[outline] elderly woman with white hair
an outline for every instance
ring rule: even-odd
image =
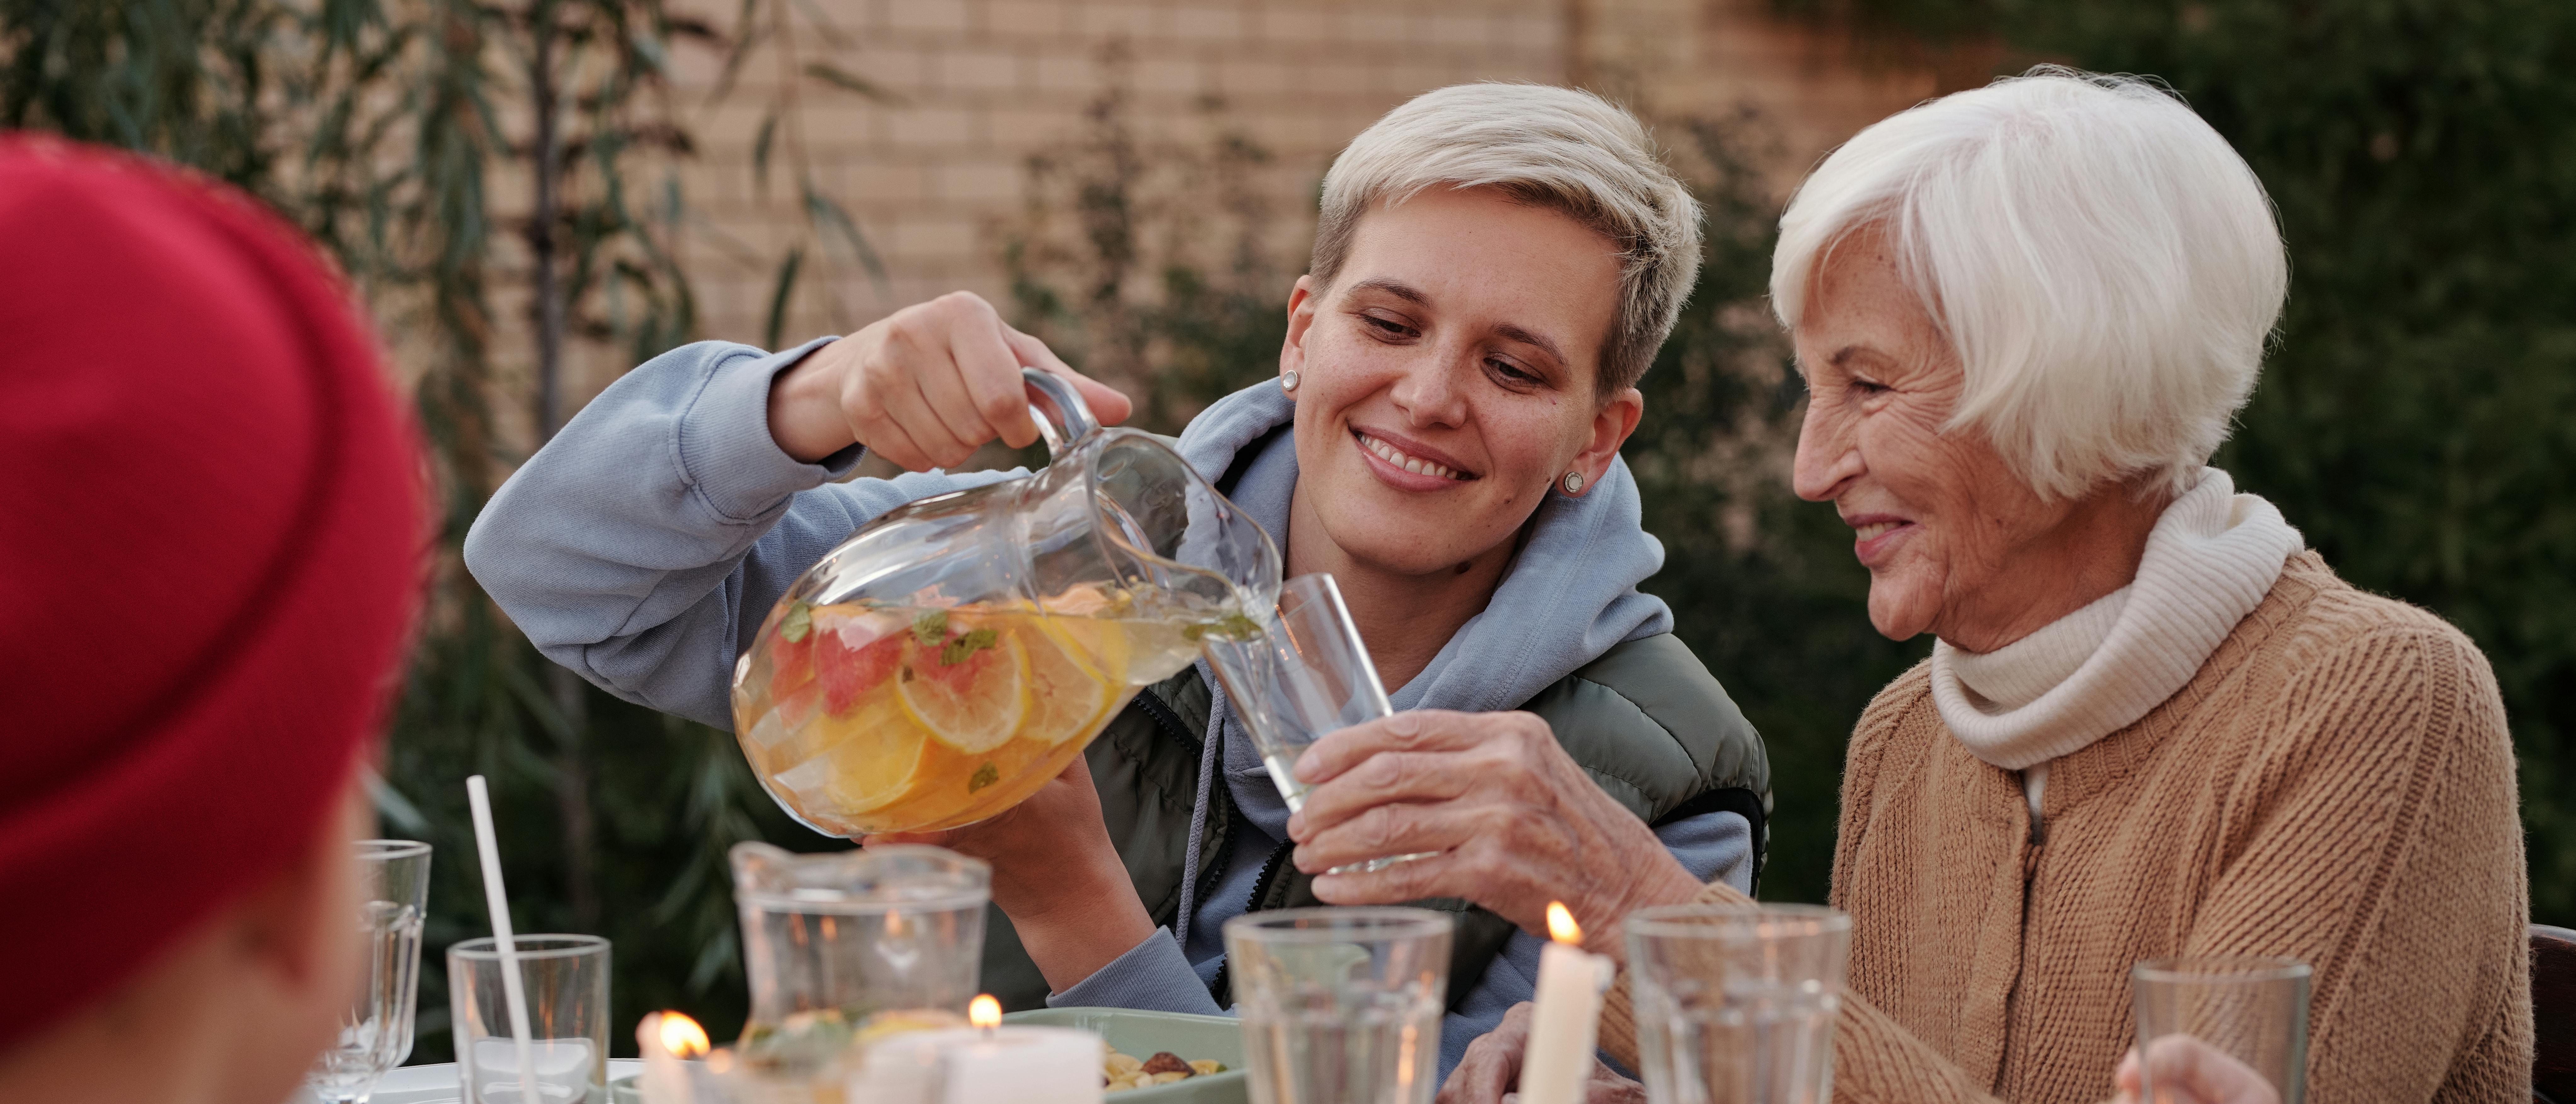
[[[2077,1102],[2133,1090],[2129,971],[2139,959],[2199,954],[2290,955],[2314,966],[2307,1081],[2317,1101],[2527,1101],[2533,1044],[2523,929],[2528,910],[2511,747],[2490,667],[2468,639],[2436,616],[2344,583],[2271,505],[2207,464],[2249,392],[2287,284],[2285,255],[2261,185],[2223,139],[2168,92],[2135,80],[2048,69],[1918,106],[1859,133],[1807,179],[1783,218],[1770,291],[1810,393],[1793,475],[1800,497],[1837,506],[1871,575],[1870,619],[1889,638],[1935,634],[1932,657],[1881,691],[1858,720],[1845,770],[1831,899],[1854,918],[1850,987],[1837,1030],[1835,1092],[1840,1100]],[[1494,719],[1448,716],[1337,734],[1300,771],[1320,785],[1294,832],[1301,864],[1323,869],[1377,848],[1416,849],[1409,816],[1345,779],[1347,767],[1391,746],[1469,745]],[[1512,1086],[1528,1016],[1519,1012],[1471,1050],[1444,1097],[1490,1101]],[[1637,1035],[1622,984],[1603,1020],[1604,1051],[1633,1068]],[[1370,900],[1370,882],[1324,878],[1325,899]],[[1737,889],[1713,885],[1668,901],[1745,902]],[[1597,1089],[1627,1086],[1605,1069]]]

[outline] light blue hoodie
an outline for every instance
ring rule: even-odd
[[[906,502],[1025,473],[933,473],[839,483],[861,456],[857,447],[810,465],[784,455],[767,430],[769,382],[829,338],[779,353],[711,341],[673,350],[635,369],[604,391],[501,488],[477,520],[465,544],[466,566],[544,654],[622,698],[730,730],[729,682],[735,660],[777,599],[800,574],[867,520]],[[1462,626],[1419,675],[1390,695],[1397,709],[1510,710],[1622,641],[1670,631],[1669,608],[1634,587],[1662,565],[1662,546],[1639,527],[1640,495],[1623,462],[1615,462],[1589,495],[1548,495],[1517,558],[1485,609]],[[1219,880],[1200,901],[1186,878],[1178,933],[1160,932],[1048,1003],[1221,1013],[1207,987],[1222,959],[1220,924],[1243,910],[1262,862],[1284,837],[1288,812],[1212,678],[1213,705],[1195,817],[1205,818],[1219,776],[1254,831],[1240,832]],[[1268,381],[1218,401],[1181,434],[1179,452],[1210,481],[1222,476],[1243,449],[1293,418],[1293,402]],[[1476,987],[1444,1021],[1441,1075],[1514,1003],[1531,998],[1541,940],[1516,933]],[[1656,834],[1694,876],[1748,887],[1751,869],[1750,825],[1722,811],[1670,822]],[[1282,432],[1245,466],[1231,497],[1276,537],[1284,537],[1297,467],[1292,437]]]

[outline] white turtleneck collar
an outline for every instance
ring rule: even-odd
[[[2220,469],[2205,468],[2194,487],[2169,504],[2151,531],[2133,583],[1991,653],[1971,653],[1936,640],[1929,668],[1933,700],[1945,724],[1977,758],[2001,768],[2022,771],[2035,817],[2046,763],[2137,721],[2182,688],[2277,581],[2288,557],[2304,546],[2301,536],[2270,503],[2255,495],[2234,493],[2232,479]]]

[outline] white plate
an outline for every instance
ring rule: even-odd
[[[368,1104],[459,1104],[461,1093],[456,1064],[443,1063],[403,1067],[389,1072],[378,1083]],[[642,1062],[635,1060],[611,1059],[608,1063],[608,1077],[612,1081],[641,1073]],[[300,1089],[291,1100],[291,1104],[313,1104],[314,1097]]]

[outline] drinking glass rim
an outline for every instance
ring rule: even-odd
[[[417,857],[431,853],[433,847],[427,842],[396,839],[364,839],[353,842],[361,860],[393,860]]]
[[[1404,906],[1325,906],[1261,911],[1227,919],[1221,933],[1230,938],[1240,932],[1245,938],[1269,944],[1343,943],[1371,940],[1397,940],[1454,932],[1454,920],[1449,914],[1435,910]],[[1300,921],[1328,921],[1311,927],[1300,925]]]
[[[598,951],[607,951],[611,944],[607,938],[591,935],[539,933],[514,936],[511,958],[519,960],[572,958]],[[477,962],[500,962],[503,957],[493,936],[484,936],[460,941],[448,948],[449,956]],[[550,941],[561,945],[531,949],[527,944],[536,941]]]
[[[1716,938],[1728,930],[1725,926],[1709,924],[1707,920],[1777,921],[1814,922],[1817,933],[1850,932],[1853,920],[1848,913],[1822,905],[1758,902],[1743,905],[1710,903],[1652,906],[1634,911],[1622,922],[1625,935],[1652,938]]]
[[[2261,982],[2307,979],[2313,976],[2313,967],[2301,960],[2286,956],[2252,955],[2190,955],[2140,960],[2132,966],[2132,981],[2167,983]]]

